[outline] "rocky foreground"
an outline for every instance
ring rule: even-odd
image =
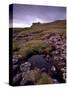
[[[46,42],[52,47],[50,48],[51,49],[47,48],[47,52],[45,49],[42,53],[35,53],[36,56],[36,54],[38,55],[42,55],[42,56],[44,59],[48,64],[49,66],[50,64],[50,68],[48,69],[44,66],[41,68],[37,67],[36,62],[37,64],[36,60],[35,59],[34,66],[33,65],[32,60],[30,63],[29,60],[33,55],[29,56],[31,57],[26,58],[25,62],[23,59],[23,56],[19,54],[20,55],[14,55],[13,58],[13,84],[16,85],[31,85],[44,84],[48,84],[61,83],[65,83],[66,81],[66,39],[65,34],[62,35],[58,34],[52,33],[48,35],[46,41],[44,37],[43,42],[46,43]],[[37,63],[39,64],[41,63],[39,62]],[[38,60],[40,59],[38,58],[37,58]]]

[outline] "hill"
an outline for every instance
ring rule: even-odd
[[[32,83],[33,84],[43,84],[58,83],[62,83],[66,82],[66,20],[58,20],[50,23],[33,23],[31,27],[27,28],[28,27],[24,28],[13,28],[13,43],[12,41],[13,49],[12,48],[13,56],[13,62],[15,62],[17,63],[12,65],[14,66],[17,65],[19,69],[20,72],[18,73],[18,70],[16,71],[16,68],[14,72],[16,72],[14,75],[14,82],[18,83],[22,85],[25,85],[24,81],[25,83],[26,81],[26,84]],[[25,70],[27,71],[25,71],[26,75],[22,74],[25,73],[22,71],[22,73],[21,72],[21,70]],[[20,82],[18,82],[19,78],[21,78],[23,76],[24,79],[21,79]],[[39,68],[40,65],[41,67],[41,62],[43,63],[42,66],[44,67]],[[48,65],[43,65],[46,63]],[[22,75],[20,77],[18,74]],[[17,80],[15,79],[16,77],[17,79]],[[28,72],[29,70],[29,73],[26,72]],[[30,66],[31,64],[31,68]],[[33,68],[32,66],[33,64]],[[32,62],[29,62],[30,61]],[[48,67],[49,66],[51,67]],[[39,74],[40,73],[42,74]],[[42,76],[39,76],[40,75]],[[25,77],[26,76],[28,77]],[[40,77],[37,77],[38,76]],[[29,80],[31,81],[28,81]]]

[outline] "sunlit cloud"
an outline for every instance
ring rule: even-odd
[[[30,27],[32,24],[33,23],[39,23],[37,22],[43,23],[47,23],[52,21],[45,19],[47,20],[40,19],[42,18],[34,17],[32,18],[28,18],[26,24],[24,20],[21,21],[23,22],[20,22],[13,20],[13,27]],[[12,27],[11,25],[10,23],[10,27]]]
[[[13,23],[13,27],[30,27],[32,25],[21,23]]]

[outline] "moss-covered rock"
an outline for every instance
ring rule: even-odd
[[[42,72],[41,77],[37,82],[37,84],[49,84],[53,83],[52,79],[45,73],[43,73]]]

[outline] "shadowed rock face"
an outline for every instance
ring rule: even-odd
[[[31,64],[33,68],[36,67],[42,69],[43,68],[47,68],[45,69],[50,70],[52,66],[52,65],[45,60],[47,59],[42,57],[44,56],[40,55],[33,55],[32,57],[27,60],[31,63]]]

